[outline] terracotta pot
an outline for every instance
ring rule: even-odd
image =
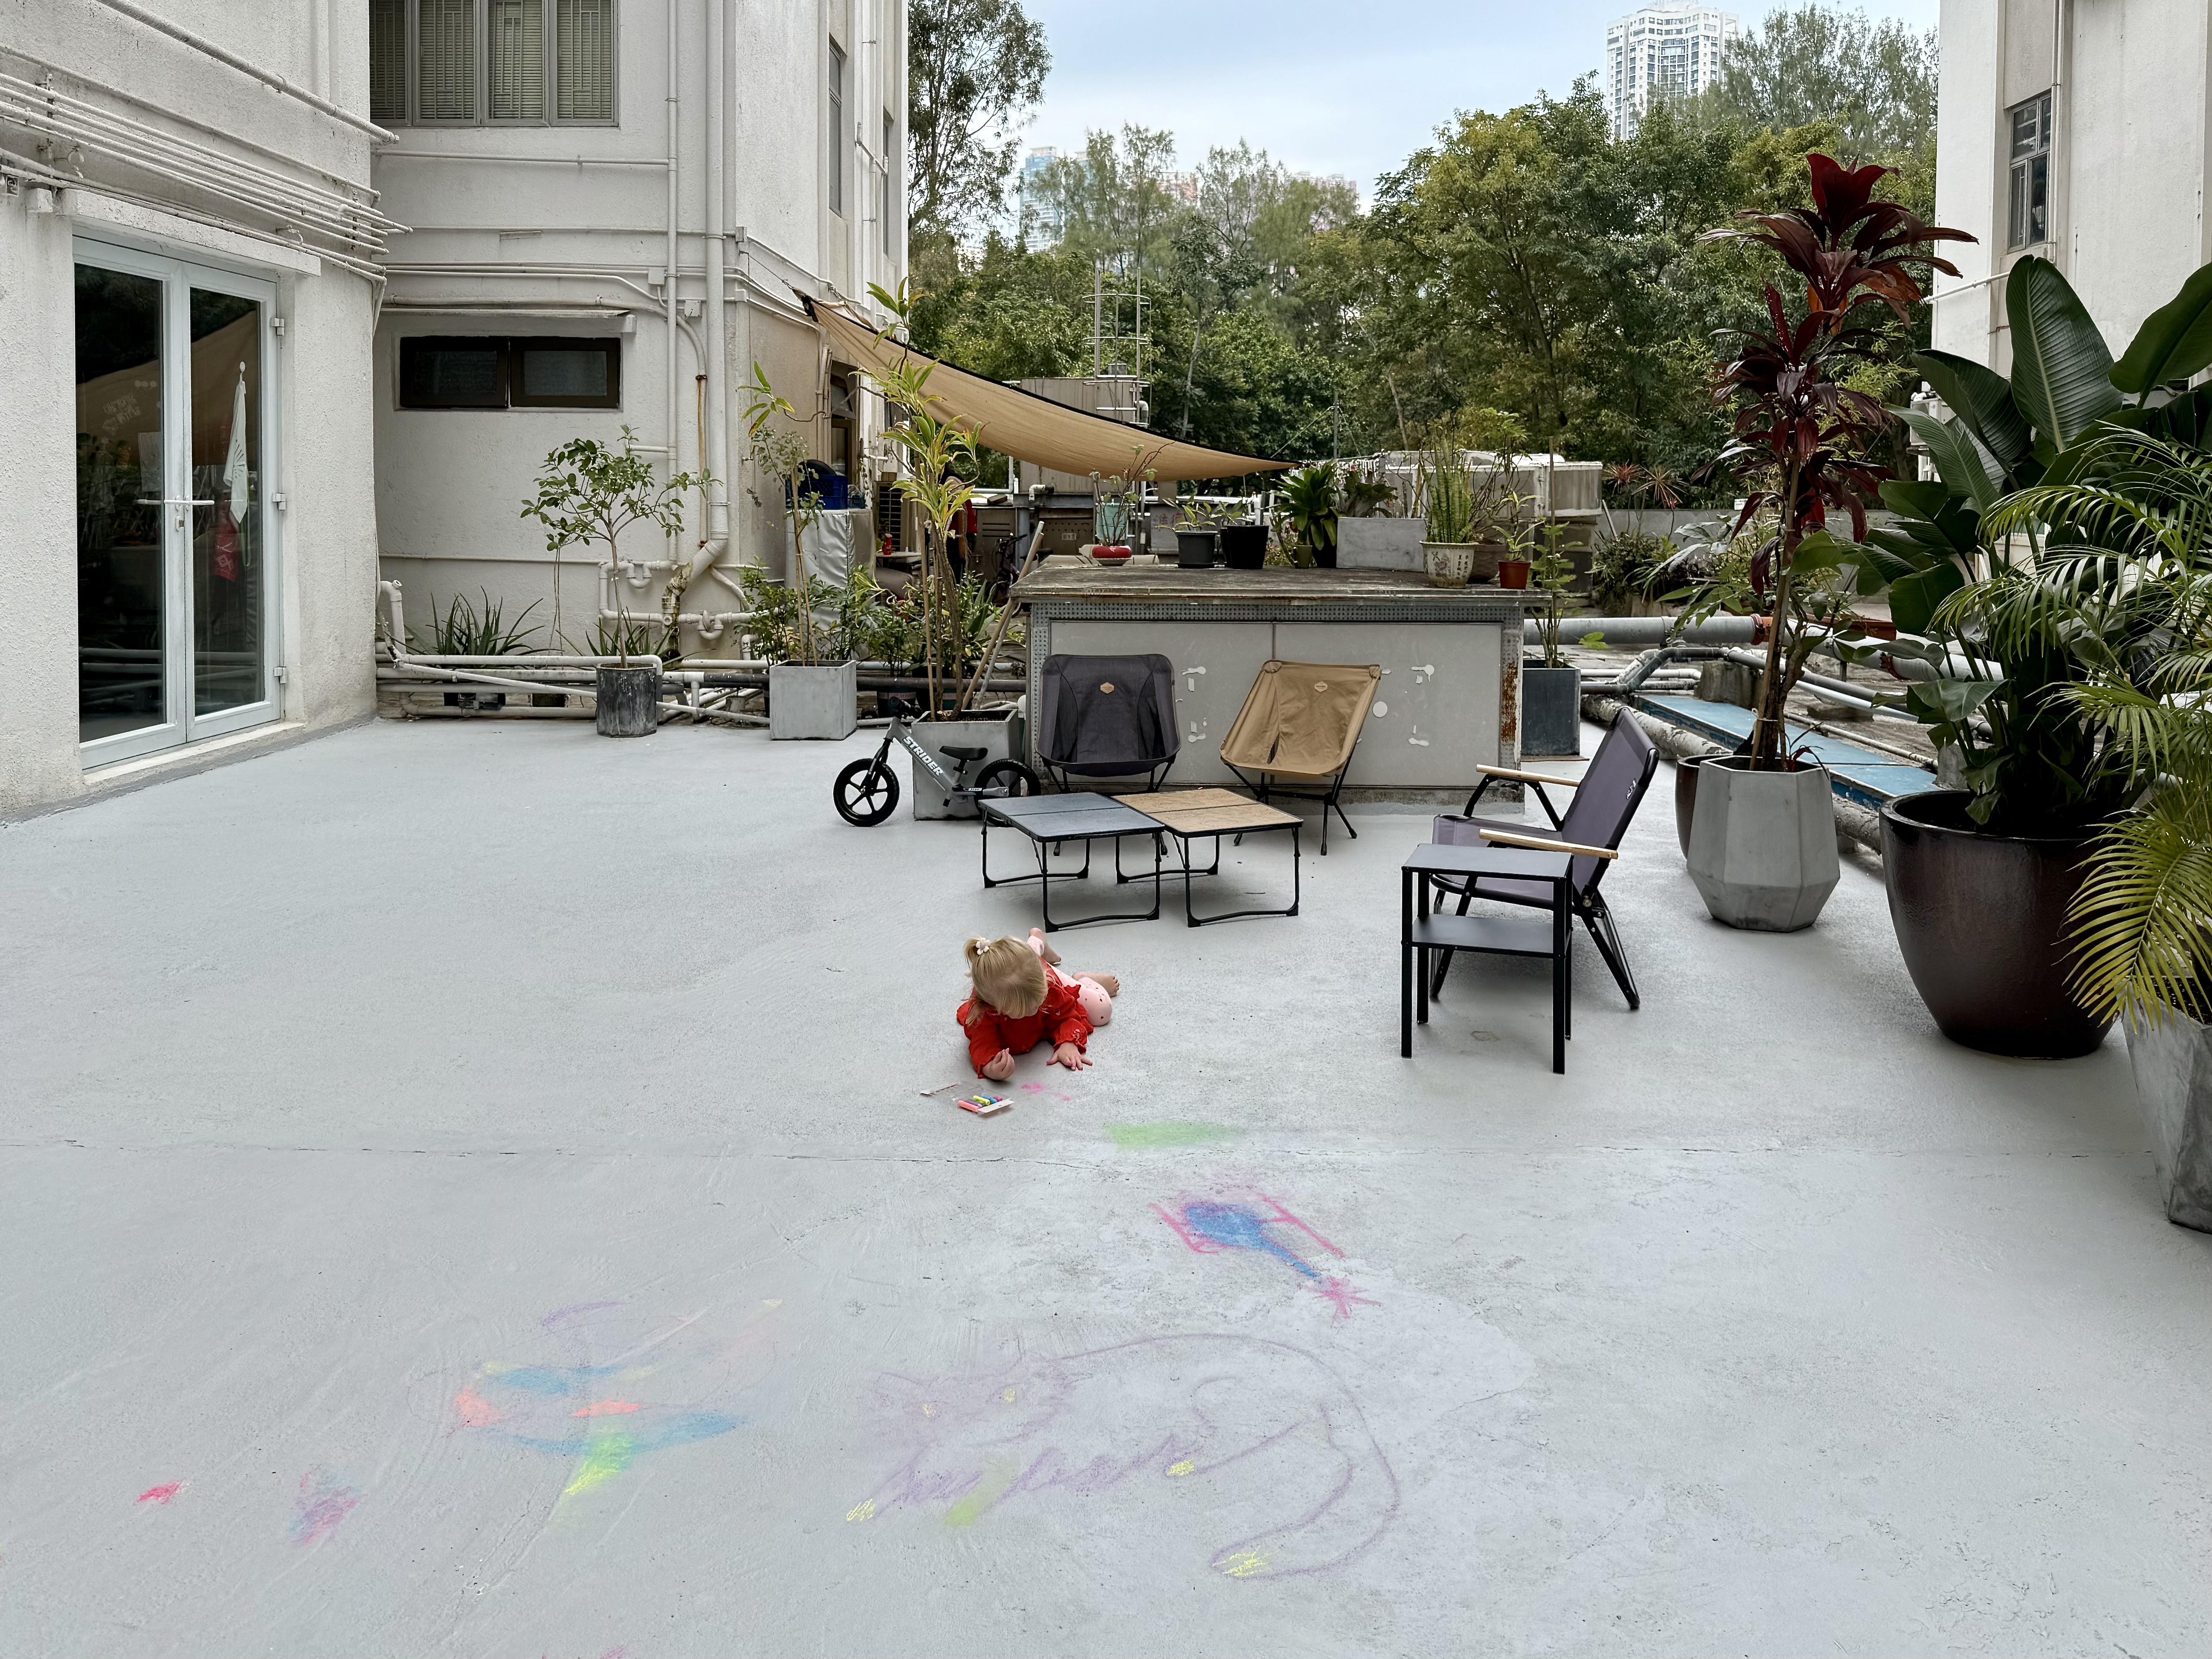
[[[1502,558],[1498,564],[1498,579],[1500,585],[1506,589],[1524,590],[1528,586],[1531,568],[1528,562],[1516,558]]]
[[[2075,957],[2067,940],[2066,913],[2086,874],[2087,833],[2025,837],[1988,834],[1966,817],[1967,791],[1936,790],[1900,798],[1882,808],[1883,862],[1890,909],[1902,954],[1919,994],[1945,1036],[1964,1046],[2011,1057],[2062,1059],[2087,1054],[2101,1045],[2111,1022],[2092,1016],[2067,988]]]

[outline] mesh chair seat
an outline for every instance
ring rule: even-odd
[[[1156,787],[1179,752],[1172,665],[1164,655],[1091,656],[1056,654],[1047,659],[1038,689],[1038,753],[1041,761],[1064,781],[1070,776],[1110,778],[1148,775]]]

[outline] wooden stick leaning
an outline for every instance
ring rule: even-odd
[[[1027,574],[1040,549],[1045,527],[1041,521],[1033,534],[1031,544],[1012,583],[1009,584],[1008,598],[990,646],[977,665],[975,672],[962,692],[953,712],[956,720],[963,713],[993,665],[1010,625],[1016,607],[1012,597],[1012,587]]]

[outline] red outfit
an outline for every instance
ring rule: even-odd
[[[1018,1055],[1030,1052],[1048,1033],[1053,1047],[1069,1042],[1083,1051],[1094,1028],[1082,1009],[1076,984],[1047,967],[1048,991],[1045,1001],[1035,1013],[1021,1019],[1009,1017],[970,996],[956,1012],[965,1031],[973,1063],[980,1077],[983,1067],[1003,1049]],[[971,1010],[976,1017],[969,1023]]]

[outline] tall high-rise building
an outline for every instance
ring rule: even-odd
[[[1640,118],[1653,100],[1686,99],[1702,92],[1717,78],[1723,44],[1741,34],[1741,24],[1735,15],[1686,0],[1661,0],[1607,26],[1606,58],[1607,106],[1615,139],[1632,137]]]
[[[1051,170],[1060,159],[1060,151],[1054,146],[1030,148],[1023,161],[1018,185],[1019,214],[1024,231],[1035,243],[1048,246],[1058,243],[1064,233],[1063,216],[1059,204],[1049,188]]]

